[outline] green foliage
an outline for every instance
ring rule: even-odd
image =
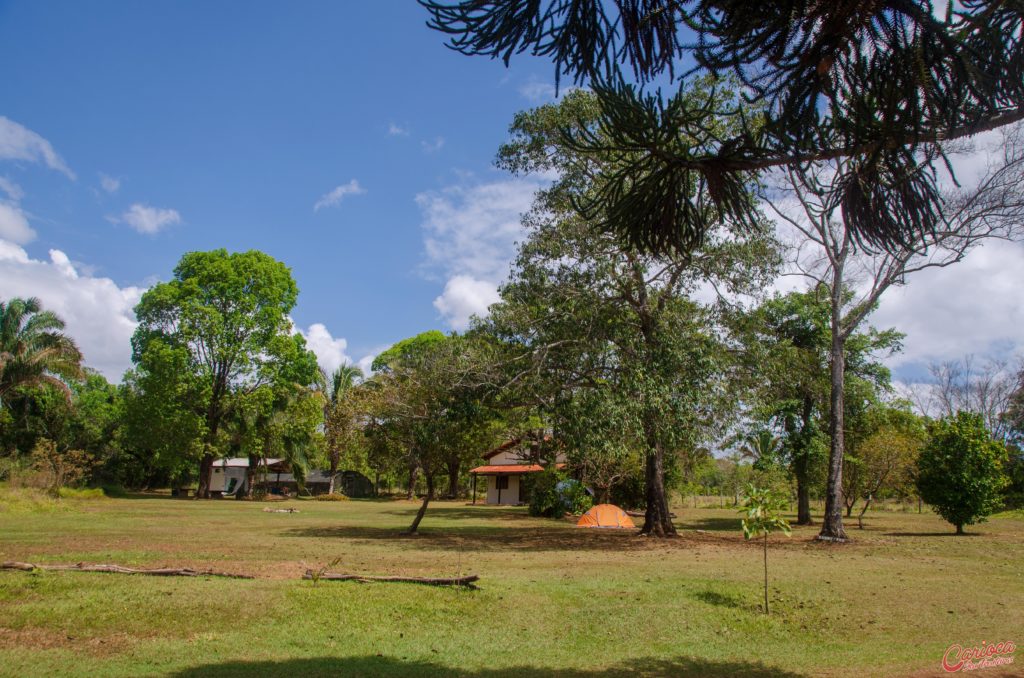
[[[764,567],[764,613],[769,614],[767,545],[769,535],[774,532],[780,531],[787,536],[791,535],[790,526],[782,514],[785,509],[785,499],[774,494],[771,490],[747,485],[743,507],[740,511],[744,516],[741,521],[744,537],[747,541],[753,538],[763,537]]]
[[[190,252],[181,257],[171,281],[156,285],[145,293],[135,310],[140,323],[131,341],[137,370],[125,379],[132,393],[128,403],[129,437],[136,449],[145,449],[169,475],[183,482],[197,459],[225,455],[239,440],[231,425],[247,417],[268,430],[250,431],[249,442],[258,437],[266,451],[272,447],[296,462],[295,473],[299,476],[316,427],[322,422],[322,405],[308,405],[304,396],[292,393],[321,381],[316,359],[301,336],[293,333],[288,315],[296,302],[298,289],[286,265],[261,252],[229,253],[223,249],[206,252]],[[267,397],[252,395],[269,388]],[[200,478],[201,489],[208,479]]]
[[[62,499],[74,499],[78,500],[101,499],[107,498],[105,491],[101,488],[75,488],[63,487],[58,490],[57,496]]]
[[[790,537],[791,531],[789,524],[782,514],[786,509],[786,499],[778,496],[769,489],[757,488],[752,485],[748,485],[745,492],[743,507],[740,511],[744,516],[741,522],[745,540],[766,536],[778,531]]]
[[[38,298],[21,299],[14,298],[5,302],[0,300],[0,408],[5,407],[7,399],[19,388],[48,384],[66,393],[68,389],[67,383],[81,377],[81,354],[74,341],[63,334],[64,322],[52,311],[44,311]]]
[[[532,477],[533,483],[530,500],[529,513],[534,516],[560,518],[566,513],[578,514],[587,511],[594,504],[583,484],[571,478],[562,471],[550,467]]]
[[[616,157],[620,162],[604,174],[604,188],[583,207],[602,214],[604,227],[643,251],[693,250],[718,223],[717,211],[738,222],[756,222],[757,206],[745,191],[751,180],[772,167],[791,166],[825,158],[846,158],[832,199],[859,241],[889,251],[908,247],[942,227],[942,204],[937,173],[945,142],[1021,120],[1024,101],[1019,4],[1002,2],[934,3],[758,3],[710,0],[629,2],[420,0],[430,14],[429,25],[448,36],[448,45],[459,52],[509,61],[518,54],[547,57],[553,62],[556,80],[564,77],[595,92],[601,114],[593,126],[562,131],[581,157]],[[692,81],[704,78],[718,84],[725,73],[738,80],[738,86],[714,88],[703,96],[692,96]],[[708,121],[724,118],[733,123],[725,129]],[[759,102],[758,111],[745,110],[742,101]]]
[[[398,342],[376,356],[370,368],[375,372],[392,369],[403,361],[415,360],[432,348],[444,343],[448,337],[443,333],[437,330],[430,330]]]
[[[976,524],[1000,509],[1002,503],[1001,492],[1008,482],[1003,467],[1006,460],[1005,446],[992,438],[979,414],[960,412],[953,416],[934,422],[929,428],[929,439],[918,459],[916,484],[921,498],[948,522],[956,526],[958,535],[963,532],[963,526]]]

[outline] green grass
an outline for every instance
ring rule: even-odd
[[[874,512],[850,545],[817,545],[813,528],[796,528],[792,539],[772,538],[770,555],[772,616],[761,615],[761,550],[741,538],[738,515],[731,509],[677,507],[682,538],[663,543],[617,532],[576,529],[569,523],[529,518],[523,510],[438,503],[427,514],[418,537],[401,536],[417,505],[406,501],[286,502],[297,514],[263,513],[265,504],[135,497],[89,501],[61,500],[61,510],[0,511],[0,559],[39,562],[115,562],[128,565],[209,567],[258,575],[258,580],[163,578],[65,572],[0,572],[0,675],[181,676],[563,676],[587,678],[633,674],[676,676],[838,676],[933,675],[947,645],[1024,639],[1024,515],[1005,513],[959,537],[934,514]],[[337,560],[334,570],[371,574],[446,575],[479,573],[481,590],[469,591],[416,585],[302,581],[302,572]]]

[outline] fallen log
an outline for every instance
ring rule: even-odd
[[[266,507],[262,509],[263,512],[274,513],[299,513],[299,509],[293,508],[283,508],[277,509]]]
[[[221,572],[210,570],[195,570],[188,568],[164,568],[146,569],[130,568],[114,564],[93,564],[79,563],[71,565],[49,564],[37,564],[12,561],[0,562],[0,569],[27,571],[39,570],[97,572],[157,576],[186,576],[190,577],[207,576],[243,579],[254,579],[254,575]]]
[[[307,580],[356,581],[361,583],[378,582],[388,582],[415,583],[438,586],[461,586],[472,589],[476,589],[474,582],[479,580],[479,575],[469,575],[461,577],[441,578],[428,578],[405,576],[379,576],[333,573],[327,572],[316,574],[311,570],[307,570],[303,578]]]

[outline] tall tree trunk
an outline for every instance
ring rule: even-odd
[[[448,486],[447,499],[456,499],[458,495],[458,484],[460,465],[457,461],[453,462],[449,462],[447,466],[448,474]]]
[[[199,480],[196,497],[206,499],[210,497],[210,487],[214,457],[212,453],[206,451],[200,460],[199,467]]]
[[[810,510],[809,483],[806,472],[796,474],[797,482],[797,511],[798,515],[796,525],[814,525]]]
[[[797,519],[796,524],[805,526],[813,525],[810,506],[810,472],[811,466],[809,436],[814,410],[814,398],[804,396],[801,415],[801,428],[798,438],[800,442],[793,464],[794,474],[797,484]]]
[[[664,450],[654,434],[653,426],[648,425],[647,430],[648,443],[650,447],[646,460],[645,479],[646,509],[644,526],[641,531],[641,535],[665,538],[677,536],[676,529],[671,520],[667,497],[664,484]]]
[[[416,534],[420,523],[424,516],[429,503],[434,497],[434,481],[432,473],[425,469],[424,474],[427,487],[427,491],[422,503],[416,514],[414,519],[408,531],[408,534]]]
[[[830,451],[825,512],[821,530],[817,538],[824,541],[846,541],[847,537],[843,525],[843,500],[842,479],[844,448],[844,405],[845,337],[841,327],[842,299],[842,265],[835,265],[831,293],[832,316],[831,323],[832,337],[830,355]]]

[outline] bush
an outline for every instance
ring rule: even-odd
[[[961,412],[954,416],[935,422],[930,429],[930,439],[918,459],[916,484],[921,498],[946,520],[956,526],[957,534],[963,534],[963,526],[981,522],[1001,507],[1002,499],[1001,491],[1007,483],[1003,467],[1006,455],[1005,447],[993,439],[980,416],[973,413]]]
[[[534,516],[551,517],[561,517],[565,512],[576,513],[584,512],[592,506],[592,500],[584,486],[578,481],[555,469],[550,468],[535,476],[530,500],[529,513]]]
[[[79,489],[64,487],[57,489],[57,496],[62,499],[106,499],[106,494],[102,488],[83,488]]]
[[[349,497],[341,493],[336,493],[334,494],[327,494],[317,495],[313,498],[318,501],[336,502],[341,501],[348,501],[351,499]]]

